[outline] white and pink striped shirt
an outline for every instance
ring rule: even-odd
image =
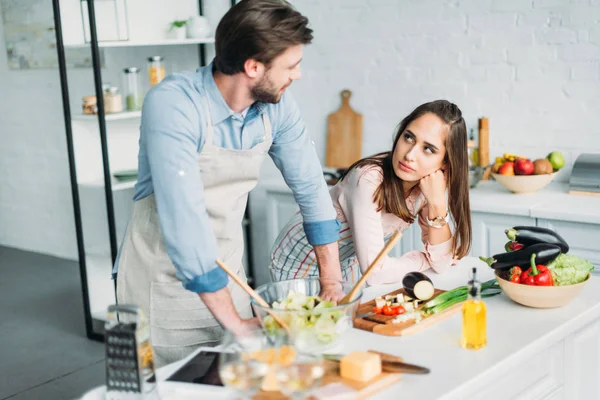
[[[356,282],[362,273],[375,258],[389,238],[397,230],[404,231],[411,225],[393,214],[377,210],[377,205],[373,200],[373,195],[382,180],[381,170],[376,167],[368,167],[353,170],[329,191],[337,214],[337,219],[341,223],[339,247],[343,279],[349,282]],[[417,219],[422,231],[422,240],[425,247],[424,251],[410,251],[400,257],[385,257],[367,281],[369,285],[400,282],[405,274],[412,271],[423,271],[431,268],[440,274],[450,267],[453,261],[451,249],[452,239],[440,244],[432,245],[428,243],[428,233],[429,227],[426,221],[428,213],[428,206],[420,190],[416,187],[405,201],[413,216],[419,214]],[[302,217],[298,212],[288,223],[276,239],[271,255],[271,274],[274,280],[282,280],[315,276],[319,273],[313,248],[307,241],[302,224]]]

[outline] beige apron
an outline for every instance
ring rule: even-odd
[[[167,254],[160,228],[154,194],[134,203],[133,211],[120,254],[117,284],[117,296],[119,303],[138,304],[150,319],[151,341],[155,356],[155,362],[158,367],[182,359],[200,346],[212,346],[218,344],[223,334],[223,329],[197,294],[185,289],[176,275],[176,270]],[[256,186],[261,164],[272,143],[272,133],[270,121],[265,111],[262,115],[265,131],[265,141],[248,150],[238,150],[221,148],[213,145],[213,127],[208,102],[206,102],[207,119],[206,140],[198,158],[198,164],[202,177],[206,206],[212,228],[218,243],[219,257],[245,281],[246,277],[242,262],[244,247],[242,223],[249,192]],[[231,279],[228,286],[237,311],[244,318],[250,318],[252,314],[249,297]]]

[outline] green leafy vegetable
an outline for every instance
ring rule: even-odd
[[[312,336],[321,343],[330,343],[337,339],[339,334],[336,324],[345,316],[344,310],[331,310],[335,305],[335,302],[324,300],[317,296],[308,296],[302,293],[291,291],[286,298],[272,304],[274,311],[290,328],[296,335],[305,337]],[[276,322],[272,316],[268,315],[264,317],[264,325],[267,331],[271,335],[277,335],[281,329],[280,325]],[[292,311],[287,313],[284,311]]]
[[[550,262],[547,266],[551,271],[555,285],[559,286],[576,284],[585,281],[588,275],[594,268],[593,264],[589,261],[570,254],[560,254],[556,259]]]

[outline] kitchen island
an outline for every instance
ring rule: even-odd
[[[475,351],[464,350],[460,345],[462,317],[459,313],[411,336],[401,337],[387,337],[355,329],[351,330],[341,345],[329,352],[336,353],[373,349],[401,356],[408,362],[428,367],[432,372],[428,375],[404,375],[399,383],[375,394],[372,399],[470,399],[600,399],[600,286],[600,278],[592,276],[580,294],[569,305],[556,309],[533,309],[518,305],[502,294],[486,300],[488,344],[485,348]],[[467,284],[470,268],[477,265],[481,280],[493,279],[493,273],[484,263],[475,258],[467,257],[446,274],[428,273],[437,288],[448,289]],[[224,389],[182,384],[176,398],[226,398],[228,394]],[[401,285],[394,284],[366,288],[362,302],[396,289]],[[180,366],[180,362],[165,367],[158,371],[159,380],[164,379]],[[163,385],[161,390],[174,391],[173,385]],[[101,399],[90,394],[85,399]],[[102,388],[95,391],[100,397]]]

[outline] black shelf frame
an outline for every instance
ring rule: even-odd
[[[59,0],[52,0],[54,19],[57,51],[66,139],[73,206],[80,274],[80,278],[83,300],[86,336],[92,340],[104,342],[103,322],[93,318],[90,307],[88,283],[80,199],[78,186],[72,127],[72,117],[70,107],[68,77]],[[103,172],[107,219],[112,266],[115,262],[118,250],[111,176],[109,160],[107,132],[102,87],[101,64],[95,17],[95,0],[87,0],[90,34],[90,41],[95,91],[97,102],[99,130],[103,168]],[[206,44],[200,43],[198,47],[200,66],[206,66]],[[203,15],[203,0],[198,0],[198,9],[199,15]],[[232,7],[236,4],[236,0],[229,0]],[[107,271],[108,275],[112,271]]]

